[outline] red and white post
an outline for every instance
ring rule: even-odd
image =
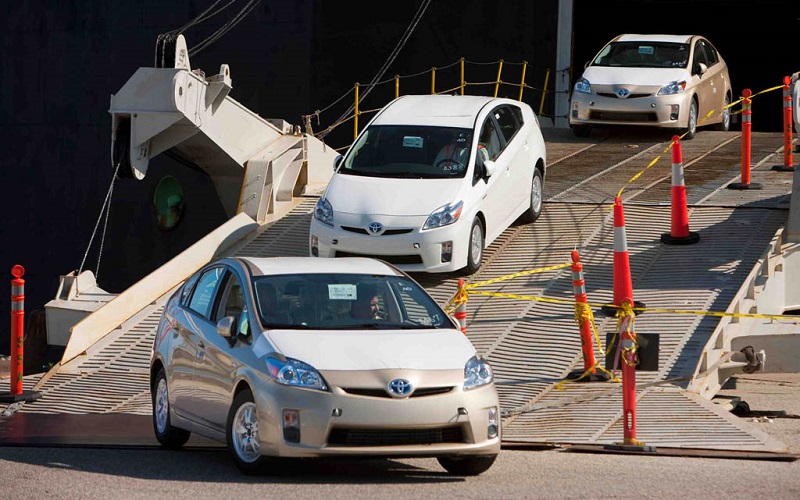
[[[755,189],[761,189],[762,185],[758,183],[750,183],[751,171],[751,147],[752,117],[751,102],[752,91],[749,89],[744,89],[742,93],[743,100],[742,103],[742,134],[741,177],[741,182],[737,183],[732,183],[727,186],[728,189],[742,190]]]
[[[583,373],[588,372],[592,374],[596,374],[596,364],[593,347],[591,318],[584,318],[582,315],[579,323],[584,366]],[[580,262],[579,252],[576,250],[571,252],[571,258],[573,263],[571,267],[573,283],[573,289],[576,303],[581,304],[587,304],[587,297],[583,272],[583,266]],[[587,305],[582,307],[588,309],[590,315],[592,313]]]
[[[783,79],[783,120],[784,142],[784,160],[782,165],[773,166],[772,170],[787,172],[794,172],[792,149],[792,138],[793,116],[792,108],[791,83],[791,77],[785,76]]]
[[[454,313],[454,317],[458,321],[462,334],[467,335],[467,326],[466,322],[467,316],[466,302],[465,293],[466,295],[465,287],[465,283],[463,279],[459,279],[458,284],[458,290],[457,294],[460,300],[459,304],[458,304]]]
[[[700,238],[698,233],[689,231],[689,222],[686,191],[680,137],[676,135],[672,137],[672,152],[671,150],[672,161],[671,206],[671,229],[670,233],[665,233],[661,235],[661,241],[666,244],[679,245],[685,245],[697,243]]]
[[[24,355],[24,286],[25,282],[23,278],[25,271],[24,267],[20,265],[14,265],[11,271],[12,276],[11,285],[11,348],[10,371],[10,393],[0,393],[0,402],[9,403],[24,401],[34,401],[40,397],[39,392],[23,391]]]

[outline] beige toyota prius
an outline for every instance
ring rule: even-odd
[[[482,359],[451,317],[409,276],[382,261],[365,258],[318,259],[309,257],[285,258],[226,258],[214,261],[197,272],[168,300],[160,320],[151,361],[151,385],[154,431],[159,442],[166,447],[182,447],[193,433],[227,443],[231,458],[245,474],[266,470],[272,457],[370,456],[377,457],[435,457],[446,470],[455,475],[477,475],[489,469],[500,450],[499,404],[491,366]]]
[[[720,130],[728,130],[730,126],[730,109],[725,107],[732,102],[732,90],[726,63],[717,50],[707,39],[696,35],[658,35],[624,34],[613,39],[587,64],[581,77],[576,83],[572,92],[569,121],[575,135],[585,137],[590,135],[592,127],[610,125],[630,125],[669,128],[685,134],[684,139],[693,139],[698,126],[713,125]]]

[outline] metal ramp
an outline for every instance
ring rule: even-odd
[[[625,190],[626,225],[636,299],[658,308],[725,310],[763,255],[764,249],[787,219],[790,184],[770,181],[767,160],[779,149],[780,137],[765,133],[752,148],[761,155],[753,173],[753,181],[776,187],[771,191],[730,192],[723,187],[737,176],[738,163],[730,159],[738,144],[738,133],[701,133],[684,149],[690,198],[692,230],[701,232],[701,243],[692,247],[661,247],[659,235],[670,230],[663,208],[669,204],[669,181],[664,168],[653,168]],[[503,428],[506,442],[577,444],[621,442],[621,394],[617,383],[565,384],[565,390],[555,390],[555,383],[581,364],[580,341],[571,308],[556,304],[472,296],[468,304],[469,337],[495,368],[505,418]],[[511,227],[487,250],[483,269],[469,281],[481,281],[525,269],[565,263],[576,243],[580,246],[590,301],[597,304],[611,301],[612,265],[612,233],[608,202],[623,182],[646,165],[667,143],[641,141],[634,152],[622,141],[607,140],[586,144],[575,143],[554,148],[548,173],[548,205],[539,222]],[[781,452],[785,446],[715,404],[685,389],[696,371],[700,357],[719,322],[717,318],[647,312],[636,319],[637,332],[661,334],[659,372],[637,372],[638,382],[647,386],[638,391],[638,438],[651,445]],[[52,371],[36,384],[44,398],[22,408],[21,412],[150,413],[146,371],[159,305],[157,301],[75,359]],[[253,256],[305,255],[308,226],[316,198],[309,196],[284,217],[258,229],[230,249],[228,254]],[[485,290],[573,299],[570,273],[563,270],[533,275],[492,285]],[[421,275],[416,277],[442,305],[455,293],[458,275]],[[613,328],[613,320],[597,318],[602,338]],[[696,193],[690,179],[696,175],[705,176],[702,193]],[[589,156],[593,150],[602,150],[605,159],[595,163]],[[596,169],[590,175],[576,168]]]

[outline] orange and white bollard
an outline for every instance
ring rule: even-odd
[[[784,160],[782,165],[773,166],[772,170],[787,172],[794,172],[792,149],[792,138],[793,116],[792,110],[791,81],[791,77],[785,76],[783,79],[783,120],[784,142]]]
[[[584,373],[588,371],[592,374],[597,374],[592,338],[591,310],[587,305],[587,297],[583,272],[583,266],[580,262],[579,252],[576,250],[571,252],[571,258],[573,263],[571,267],[574,293],[577,307],[588,310],[589,316],[588,318],[580,316],[579,324],[584,365]],[[577,306],[577,304],[585,304],[582,306]]]
[[[671,229],[670,233],[665,233],[661,235],[661,241],[666,244],[679,245],[685,245],[697,243],[700,238],[698,232],[689,232],[689,222],[686,191],[680,137],[676,135],[672,137],[672,172],[671,195]]]
[[[758,183],[750,183],[751,171],[751,147],[752,117],[751,102],[752,91],[749,89],[744,89],[742,93],[743,100],[742,103],[742,134],[741,177],[741,182],[737,183],[732,183],[727,186],[728,189],[742,190],[755,189],[761,189],[762,185]]]
[[[34,401],[40,397],[39,392],[23,391],[24,354],[23,350],[24,344],[24,286],[25,282],[23,278],[25,271],[24,267],[20,265],[14,265],[11,271],[13,278],[11,282],[12,287],[11,300],[11,349],[10,372],[10,393],[0,393],[0,402],[9,403],[24,401]]]
[[[466,321],[467,317],[466,301],[467,293],[466,295],[465,283],[463,279],[459,279],[458,284],[458,289],[456,297],[459,302],[454,313],[454,316],[458,322],[462,333],[465,335],[467,334],[467,325]]]

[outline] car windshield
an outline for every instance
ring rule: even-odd
[[[253,283],[259,315],[263,324],[270,328],[347,330],[370,329],[412,329],[453,328],[444,312],[417,283],[407,277],[360,274],[288,274],[255,277]]]
[[[453,178],[465,176],[470,156],[470,149],[472,141],[472,129],[426,126],[390,125],[370,126],[359,138],[350,151],[338,173],[375,177],[410,178]]]
[[[594,60],[592,65],[596,66],[619,67],[650,67],[683,68],[687,67],[690,49],[688,44],[664,42],[626,41],[628,42],[613,42],[607,45]]]

